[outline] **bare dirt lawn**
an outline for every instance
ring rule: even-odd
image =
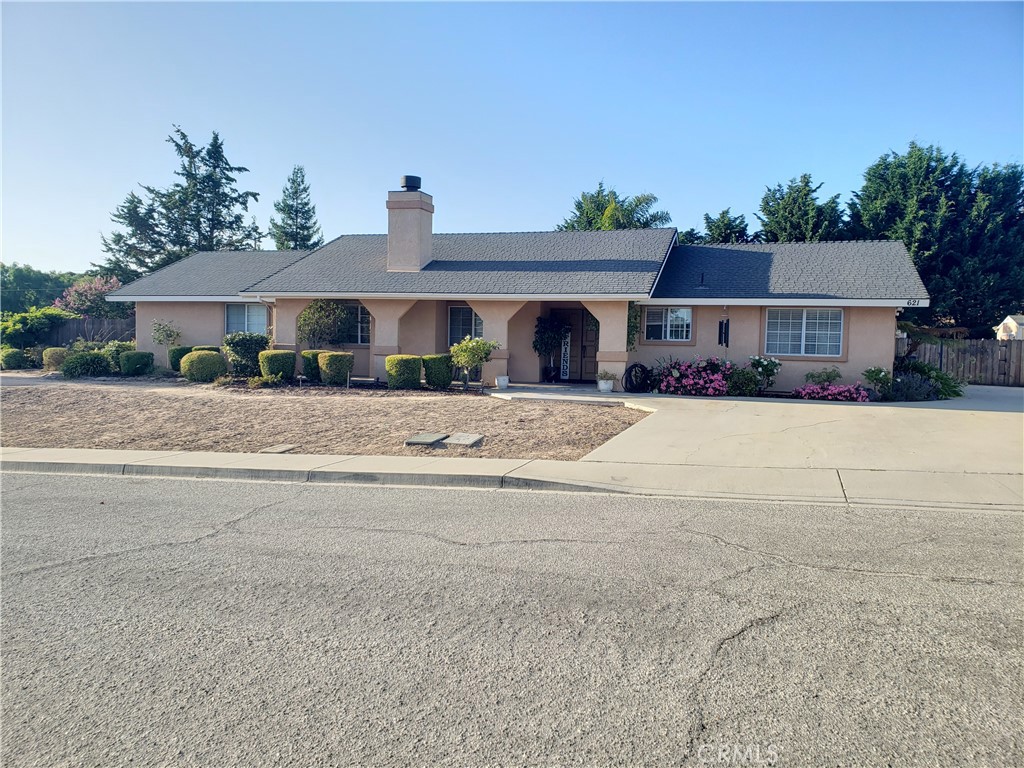
[[[472,456],[498,458],[577,460],[644,417],[645,413],[620,407],[605,407],[563,402],[510,401],[477,394],[320,388],[249,390],[155,380],[74,382],[52,379],[31,382],[34,386],[9,386],[16,382],[6,376],[0,391],[0,443],[9,446],[32,447],[253,452],[278,444],[296,444],[295,453],[320,454]],[[404,448],[404,439],[422,431],[479,433],[486,436],[480,448]]]

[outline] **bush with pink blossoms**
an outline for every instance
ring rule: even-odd
[[[687,362],[674,359],[670,357],[657,363],[651,372],[650,379],[653,392],[666,394],[701,396],[724,396],[728,389],[728,378],[736,366],[732,362],[714,356],[704,359],[698,356],[691,361]]]
[[[869,402],[869,392],[858,382],[853,385],[843,385],[832,383],[819,384],[809,383],[793,390],[794,396],[804,399],[840,401]]]

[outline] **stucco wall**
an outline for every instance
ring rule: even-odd
[[[434,301],[417,301],[399,320],[399,345],[402,353],[421,356],[446,351],[445,346],[438,347],[438,326],[445,312],[445,303]]]
[[[541,381],[541,360],[532,348],[536,319],[542,312],[540,302],[527,302],[508,322],[508,375],[513,382],[534,383]]]
[[[156,319],[172,323],[183,332],[179,344],[188,346],[203,345],[221,345],[225,334],[225,304],[220,302],[137,302],[136,307],[136,334],[137,348],[141,351],[154,352],[157,363],[166,365],[166,350],[152,342],[152,322]]]
[[[844,309],[842,354],[838,357],[800,357],[775,355],[783,364],[775,385],[776,390],[789,390],[801,385],[807,372],[835,366],[843,373],[843,383],[851,384],[862,378],[862,372],[873,365],[891,368],[895,351],[895,312],[894,308],[848,307]],[[718,345],[718,323],[724,316],[722,306],[697,306],[693,308],[693,330],[691,342],[644,342],[642,325],[636,349],[630,353],[630,361],[650,366],[659,358],[673,357],[687,361],[697,355],[724,357],[744,366],[751,355],[764,354],[764,333],[766,318],[766,307],[729,307],[727,311],[730,322],[730,345],[728,349]]]

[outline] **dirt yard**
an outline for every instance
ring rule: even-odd
[[[473,456],[495,458],[529,458],[576,460],[643,418],[644,413],[622,407],[605,407],[570,403],[510,401],[472,393],[391,392],[384,390],[344,390],[323,388],[248,390],[154,380],[88,382],[48,379],[31,382],[33,386],[12,386],[23,380],[5,376],[0,391],[0,442],[5,446],[237,452],[254,452],[278,444],[296,444],[295,453],[320,454]],[[486,436],[480,448],[404,448],[404,439],[422,431],[479,433]]]

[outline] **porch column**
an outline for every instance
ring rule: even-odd
[[[372,375],[384,382],[387,378],[385,363],[387,355],[400,354],[399,335],[399,321],[412,307],[417,301],[410,300],[362,299],[361,302],[373,319],[373,329],[370,348],[371,360],[370,371]]]
[[[303,369],[301,357],[298,353],[302,347],[297,338],[297,318],[310,303],[311,299],[277,299],[273,306],[271,323],[272,327],[272,348],[277,349],[296,351],[296,373],[302,373]]]
[[[492,353],[489,362],[485,363],[482,370],[482,381],[485,386],[494,386],[496,377],[508,375],[509,345],[508,322],[527,302],[523,301],[505,301],[482,300],[466,302],[483,321],[484,338],[489,341],[498,341],[502,346]]]
[[[627,342],[628,314],[628,302],[624,301],[606,302],[602,301],[583,301],[583,305],[599,321],[598,350],[596,356],[599,371],[606,370],[617,375],[614,387],[615,391],[621,391],[621,378],[624,373],[628,360]]]

